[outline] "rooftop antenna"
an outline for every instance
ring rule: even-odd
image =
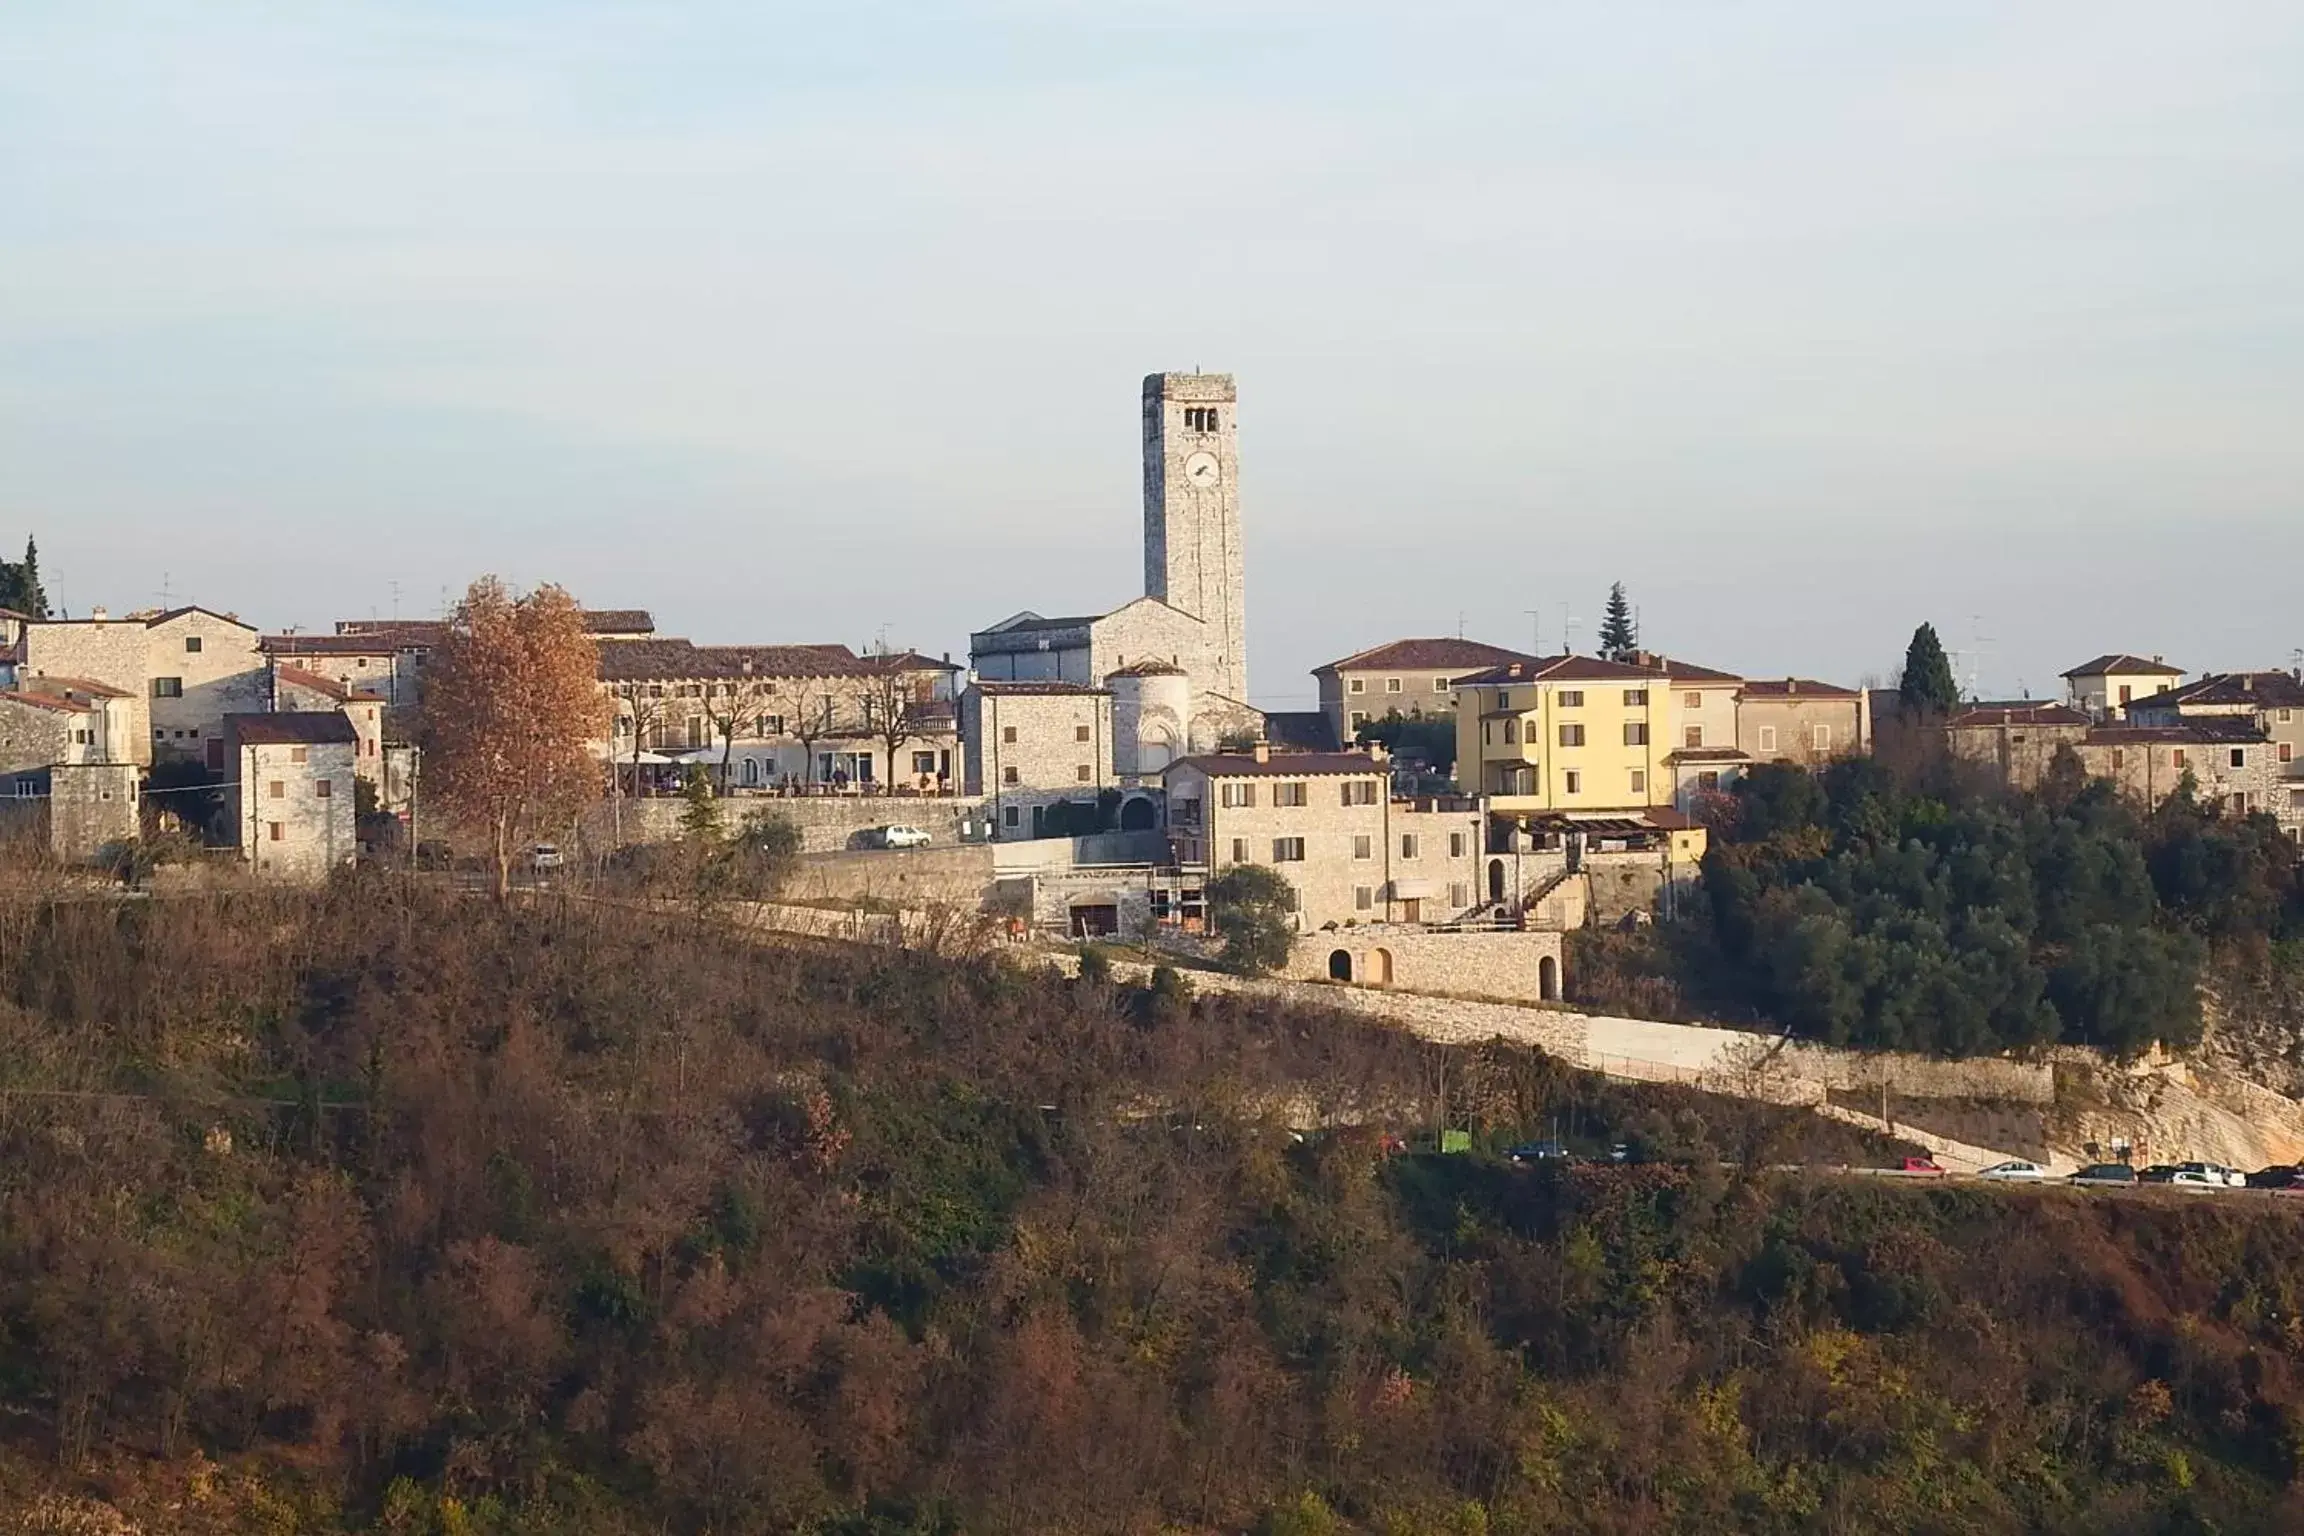
[[[1531,620],[1531,636],[1532,644],[1531,655],[1541,655],[1541,640],[1540,609],[1534,608],[1524,611]]]
[[[391,610],[392,618],[396,623],[399,619],[400,593],[400,582],[396,578],[389,583],[392,602]]]
[[[1464,639],[1466,623],[1465,611],[1460,608],[1458,618],[1457,639]]]
[[[1570,611],[1564,615],[1562,622],[1564,654],[1573,654],[1575,646],[1575,635],[1582,621]]]
[[[172,574],[164,569],[163,576],[163,583],[158,593],[163,609],[173,607]]]

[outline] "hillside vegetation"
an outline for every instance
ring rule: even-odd
[[[0,908],[0,1513],[25,1529],[98,1529],[99,1500],[147,1532],[1043,1532],[2278,1531],[2304,1522],[2304,1225],[2270,1200],[2199,1204],[1908,1186],[1763,1170],[1784,1159],[1858,1160],[1893,1150],[1806,1116],[1670,1090],[1612,1088],[1525,1050],[1443,1051],[1343,1017],[1048,978],[985,959],[745,944],[697,923],[552,903],[504,909],[407,884],[359,881],[318,896]],[[1378,1127],[1414,1133],[1442,1100],[1490,1144],[1559,1128],[1588,1147],[1624,1140],[1652,1162],[1534,1172],[1485,1156],[1390,1155]],[[1290,1102],[1358,1113],[1371,1127],[1294,1139],[1265,1110]]]

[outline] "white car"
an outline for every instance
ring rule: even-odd
[[[915,848],[928,846],[931,840],[929,833],[920,827],[908,825],[889,825],[879,829],[877,839],[881,847],[891,849]]]
[[[1986,1180],[2016,1182],[2040,1182],[2048,1177],[2048,1169],[2042,1165],[2025,1160],[2017,1159],[1996,1164],[1980,1170],[1978,1177]]]
[[[2228,1187],[2245,1187],[2247,1175],[2224,1165],[2201,1162],[2191,1162],[2179,1165],[2179,1174],[2198,1174],[2206,1183]]]
[[[558,845],[548,843],[539,843],[533,846],[531,854],[532,868],[537,871],[547,871],[562,868],[564,864],[564,857]]]
[[[2221,1177],[2208,1172],[2208,1164],[2177,1165],[2166,1180],[2170,1186],[2197,1191],[2218,1191],[2226,1187]]]

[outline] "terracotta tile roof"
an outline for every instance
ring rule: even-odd
[[[339,710],[227,714],[223,721],[231,736],[241,744],[289,744],[300,745],[357,743],[357,734],[351,722]]]
[[[1425,637],[1392,640],[1313,669],[1315,673],[1367,670],[1471,671],[1511,663],[1538,660],[1524,653],[1458,637]]]
[[[963,671],[964,667],[947,659],[933,658],[914,650],[867,656],[860,659],[870,668],[903,671],[937,671],[956,673]],[[845,651],[846,647],[822,647],[827,651]]]
[[[1951,716],[1946,722],[1947,729],[1995,728],[2015,726],[2084,727],[2092,724],[2092,717],[2080,710],[2064,704],[2024,701],[1973,706]]]
[[[698,646],[685,639],[600,641],[599,677],[607,682],[698,680],[703,679],[856,677],[870,675],[875,669],[842,645]]]
[[[1377,774],[1389,772],[1389,765],[1367,754],[1350,752],[1324,753],[1315,752],[1275,753],[1262,762],[1249,753],[1223,753],[1187,757],[1170,764],[1166,772],[1189,766],[1212,778],[1249,777],[1298,777]]]
[[[2304,707],[2304,683],[2288,672],[2274,670],[2225,674],[2207,674],[2197,680],[2129,703],[2128,708],[2177,708],[2193,706]]]
[[[1665,760],[1669,763],[1743,762],[1752,760],[1750,754],[1738,748],[1726,747],[1710,748],[1680,748],[1668,754]]]
[[[2092,727],[2084,739],[2089,745],[2117,745],[2158,743],[2216,745],[2237,745],[2267,742],[2269,738],[2250,721],[2243,718],[2217,718],[2211,717],[2174,725],[2156,726],[2134,725],[2109,725]]]
[[[240,620],[236,614],[223,613],[196,605],[185,605],[162,611],[132,616],[142,618],[148,627],[154,627],[191,614],[202,614],[253,632],[256,627]]]
[[[94,699],[127,698],[132,696],[128,691],[97,680],[69,675],[40,674],[19,680],[19,687],[29,691],[71,693],[82,694]]]
[[[1659,679],[1656,673],[1642,667],[1571,654],[1545,658],[1532,657],[1510,662],[1461,677],[1456,680],[1460,685],[1499,686],[1514,683],[1602,682],[1653,683]]]
[[[285,663],[276,663],[275,674],[280,681],[321,693],[340,702],[349,701],[353,696],[352,691],[335,680],[304,668]]]
[[[1742,694],[1755,698],[1811,698],[1841,700],[1855,700],[1860,696],[1856,690],[1805,678],[1785,678],[1781,679],[1747,679],[1743,685]]]
[[[1168,661],[1152,658],[1113,669],[1106,677],[1187,676],[1185,669]]]
[[[621,633],[640,633],[653,634],[655,626],[650,611],[640,609],[603,610],[586,609],[584,614],[587,630],[594,634]]]
[[[67,697],[19,691],[0,690],[0,700],[21,704],[57,713],[83,714],[95,712],[96,706],[92,703],[73,700]]]
[[[2060,674],[2066,678],[2115,673],[2131,674],[2142,673],[2170,674],[2182,677],[2185,669],[2167,664],[2159,658],[2146,659],[2131,653],[2105,653]]]
[[[269,655],[342,656],[376,656],[388,658],[399,649],[427,649],[435,637],[400,639],[384,634],[344,634],[322,635],[283,634],[262,637],[258,647]]]

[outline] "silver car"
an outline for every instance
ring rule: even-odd
[[[1981,1179],[2004,1182],[2040,1182],[2047,1178],[2049,1170],[2041,1164],[2021,1159],[2015,1159],[1993,1165],[1980,1170],[1977,1176]]]

